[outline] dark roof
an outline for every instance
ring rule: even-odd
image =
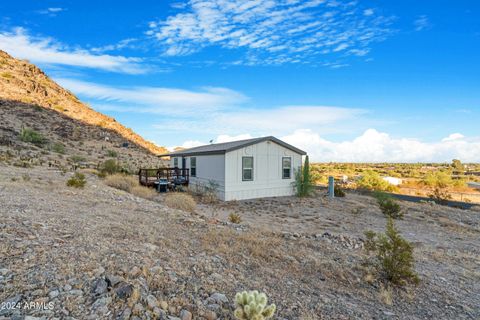
[[[211,154],[222,154],[251,145],[266,141],[271,141],[276,143],[301,155],[306,155],[306,152],[295,147],[272,136],[266,136],[268,137],[263,137],[243,140],[221,143],[205,145],[164,154],[160,155],[160,157],[165,156],[189,156]]]

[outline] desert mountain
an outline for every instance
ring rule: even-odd
[[[145,140],[130,129],[125,127],[114,119],[96,111],[80,101],[75,95],[60,86],[48,77],[44,72],[34,65],[23,60],[19,60],[12,57],[5,52],[0,50],[0,99],[17,101],[37,105],[46,109],[54,110],[71,118],[83,122],[87,124],[96,126],[116,132],[122,137],[145,149],[155,154],[163,153],[167,151],[165,148],[157,146],[151,142]]]
[[[98,112],[83,103],[74,95],[60,86],[48,77],[42,70],[26,61],[16,59],[0,50],[0,158],[10,158],[11,162],[21,164],[27,162],[33,164],[38,163],[53,162],[63,166],[72,163],[71,159],[82,159],[82,162],[99,163],[109,158],[115,158],[134,171],[139,167],[149,167],[158,165],[160,160],[155,156],[168,150],[145,140],[130,129],[125,127],[112,118]]]

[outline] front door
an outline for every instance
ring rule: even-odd
[[[186,158],[184,157],[182,157],[182,169],[185,169],[186,167]]]

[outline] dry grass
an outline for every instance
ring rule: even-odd
[[[205,251],[219,253],[223,254],[230,259],[244,259],[244,257],[250,257],[267,262],[272,262],[281,258],[282,254],[279,250],[281,242],[280,238],[271,234],[265,235],[259,232],[250,231],[243,233],[238,233],[230,229],[210,229],[201,240],[202,242],[202,246]]]
[[[381,285],[380,287],[379,296],[380,300],[385,304],[388,305],[392,305],[393,301],[393,292],[391,287],[389,286],[385,286]]]
[[[156,195],[155,190],[145,187],[139,185],[138,181],[135,177],[121,174],[113,174],[115,175],[110,175],[105,178],[105,184],[106,184],[117,189],[123,190],[130,193],[134,195],[145,199],[152,200]]]
[[[236,224],[240,224],[242,221],[241,216],[239,214],[235,213],[230,213],[228,218],[230,222]]]
[[[184,193],[174,192],[176,193],[169,193],[165,198],[165,203],[168,207],[185,211],[190,212],[194,212],[196,207],[196,203],[192,196],[188,194]]]
[[[105,178],[105,184],[114,188],[115,188],[129,192],[135,187],[139,186],[138,181],[135,177],[121,174],[113,174],[115,175],[110,175]]]
[[[146,199],[151,200],[156,196],[156,191],[153,189],[137,185],[139,186],[135,186],[130,189],[130,193],[138,197]]]

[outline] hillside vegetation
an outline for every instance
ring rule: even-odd
[[[32,105],[36,105],[49,110],[53,110],[67,116],[72,119],[78,120],[86,124],[92,125],[113,131],[125,139],[139,146],[144,148],[154,154],[159,154],[167,151],[165,148],[157,146],[154,143],[147,141],[130,129],[125,127],[114,119],[98,112],[82,102],[73,94],[60,86],[48,77],[44,72],[34,65],[26,61],[13,58],[5,52],[0,50],[0,99],[23,102]],[[6,106],[2,104],[2,109]]]

